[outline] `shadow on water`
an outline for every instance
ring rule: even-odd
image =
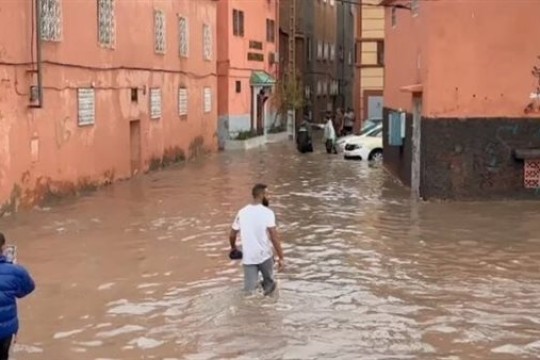
[[[392,180],[380,166],[347,161],[320,153],[300,156],[288,145],[278,144],[264,150],[241,153],[224,153],[109,187],[76,201],[0,220],[0,226],[19,247],[20,260],[34,272],[39,288],[35,295],[21,303],[22,327],[15,358],[22,359],[275,359],[534,359],[540,358],[540,282],[537,259],[540,255],[540,216],[535,203],[410,203],[407,190]],[[278,275],[281,289],[275,298],[244,298],[241,294],[241,267],[226,258],[228,229],[236,210],[249,200],[249,188],[257,181],[269,183],[288,259],[287,271]]]

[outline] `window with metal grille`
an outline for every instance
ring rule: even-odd
[[[47,41],[60,41],[62,36],[62,5],[61,0],[41,0],[41,20],[40,25],[41,35],[41,39]]]
[[[166,22],[165,13],[161,10],[154,10],[154,36],[155,52],[158,54],[165,54],[166,50]]]
[[[275,42],[275,21],[271,19],[267,19],[266,21],[267,37],[267,42],[271,42],[271,43]]]
[[[161,118],[162,108],[162,104],[161,89],[159,88],[154,88],[150,89],[150,118],[153,119],[157,119]]]
[[[210,26],[204,23],[203,28],[203,56],[204,60],[210,61],[212,59],[213,53],[213,45],[212,34]]]
[[[95,122],[95,90],[92,88],[79,88],[78,91],[78,126],[84,126],[93,125]]]
[[[205,87],[203,91],[204,105],[204,112],[206,113],[210,113],[212,110],[212,95],[211,88]]]
[[[233,9],[233,35],[236,36],[243,37],[244,35],[244,12],[239,10]]]
[[[188,112],[188,95],[187,88],[183,87],[180,87],[179,90],[178,95],[178,99],[179,115],[182,116],[187,116]]]
[[[115,0],[98,0],[98,40],[101,45],[109,48],[113,48],[115,43],[115,14],[114,10]]]
[[[317,59],[321,60],[323,57],[323,46],[322,42],[318,41],[317,44]]]
[[[179,41],[179,56],[187,58],[189,53],[189,26],[188,19],[184,17],[179,17],[178,21]]]

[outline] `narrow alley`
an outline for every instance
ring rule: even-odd
[[[506,359],[537,359],[540,352],[540,279],[537,260],[540,256],[540,216],[536,202],[432,203],[411,204],[408,191],[395,182],[381,167],[318,154],[299,156],[290,144],[279,144],[266,151],[221,153],[125,182],[121,182],[81,198],[64,200],[45,208],[0,219],[0,228],[19,249],[19,262],[30,269],[38,286],[36,293],[20,303],[21,328],[14,356],[16,360],[155,359],[217,360],[226,359]],[[287,270],[279,274],[279,294],[272,299],[244,298],[241,292],[241,265],[227,259],[227,232],[237,209],[248,201],[252,184],[261,180],[270,186],[271,205],[276,211],[287,257]]]

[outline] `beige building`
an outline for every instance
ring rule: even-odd
[[[368,118],[382,118],[383,100],[384,64],[384,31],[385,27],[384,18],[384,8],[376,5],[380,2],[377,0],[366,0],[357,13],[355,61],[356,68],[355,87],[355,109],[358,117],[364,120]]]

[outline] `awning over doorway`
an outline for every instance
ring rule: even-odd
[[[268,86],[276,84],[276,80],[273,76],[266,72],[261,70],[256,70],[258,71],[253,71],[251,76],[250,79],[250,84],[253,86]]]

